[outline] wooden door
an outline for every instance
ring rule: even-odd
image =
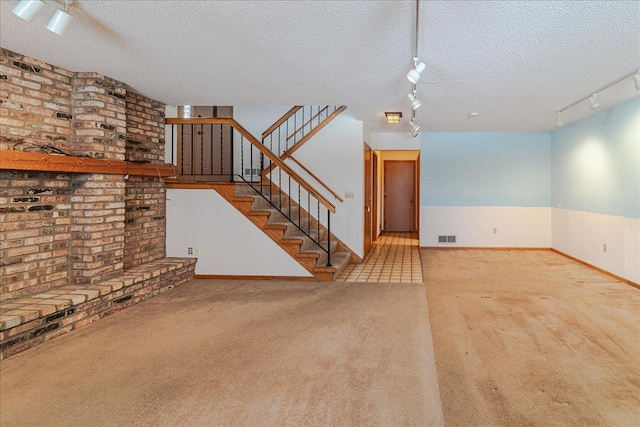
[[[372,207],[373,201],[373,157],[371,148],[365,145],[364,158],[364,228],[364,251],[365,255],[370,251],[373,241]]]
[[[415,161],[384,161],[384,194],[385,198],[384,209],[384,231],[407,232],[414,231],[414,223],[415,165]]]

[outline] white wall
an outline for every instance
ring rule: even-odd
[[[581,211],[552,208],[553,248],[607,271],[640,284],[640,219]],[[606,245],[606,251],[602,245]]]
[[[260,141],[262,133],[294,106],[281,106],[253,105],[249,106],[245,105],[240,105],[238,106],[233,106],[233,115],[234,119],[249,131],[254,136]]]
[[[640,115],[640,97],[611,108],[552,132],[552,172],[553,248],[629,280],[640,283]],[[603,244],[607,244],[607,253],[603,249]]]
[[[421,136],[413,137],[408,132],[386,133],[371,133],[371,142],[367,141],[373,150],[420,150],[421,146],[420,144]]]
[[[364,232],[363,228],[364,196],[364,159],[363,128],[362,122],[356,119],[348,109],[337,117],[308,142],[295,152],[294,157],[302,163],[331,188],[345,199],[342,203],[332,197],[336,206],[336,214],[332,216],[331,231],[335,235],[360,257],[364,257]],[[306,174],[289,162],[290,166],[306,178]],[[353,193],[353,198],[344,197],[347,192]],[[309,178],[309,183],[314,182]]]
[[[364,142],[371,146],[372,136],[372,132],[370,127],[365,124],[363,124],[363,136]]]
[[[240,213],[214,190],[180,190],[168,189],[167,194],[167,257],[187,257],[187,247],[200,248],[200,253],[196,267],[196,274],[209,275],[237,275],[250,276],[255,275],[311,277],[311,275],[257,227]]]
[[[527,207],[493,206],[482,207],[470,206],[421,206],[421,216],[420,245],[427,247],[444,247],[448,246],[471,247],[508,247],[547,248],[551,247],[551,209],[547,207]],[[457,242],[453,244],[444,244],[438,243],[438,235],[455,235]]]

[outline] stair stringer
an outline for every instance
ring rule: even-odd
[[[318,266],[318,260],[322,258],[321,249],[304,248],[305,238],[301,236],[290,235],[293,225],[289,226],[285,224],[275,223],[268,221],[274,212],[267,210],[254,208],[256,196],[246,195],[236,195],[237,186],[246,186],[245,184],[229,185],[223,185],[210,184],[209,186],[219,194],[284,250],[319,281],[332,281],[342,271],[351,258],[351,251],[342,251],[338,250],[346,247],[343,243],[338,241],[332,234],[332,242],[335,238],[336,253],[332,252],[332,267]]]

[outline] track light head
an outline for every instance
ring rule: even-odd
[[[409,123],[409,129],[413,137],[416,137],[419,133],[420,126],[416,123],[415,118],[413,118]]]
[[[422,104],[415,96],[415,90],[414,93],[412,93],[408,94],[408,98],[409,98],[412,109],[415,110],[421,106]]]
[[[68,6],[69,2],[65,0],[65,9],[63,10],[57,9],[47,26],[47,29],[61,36],[64,35],[70,26],[73,19],[73,17],[69,12]]]
[[[590,106],[591,110],[594,110],[600,106],[596,99],[597,94],[594,93],[594,94],[589,97],[588,99]]]
[[[640,91],[640,71],[639,71],[635,74],[634,74],[632,78],[635,84],[635,88]]]
[[[419,82],[421,72],[426,68],[426,65],[422,62],[418,62],[415,67],[407,73],[407,79],[413,84],[417,84],[418,80]],[[416,62],[418,61],[416,58]]]
[[[564,125],[564,121],[563,123],[561,112],[557,112],[556,115],[555,123],[555,127],[561,127]]]
[[[21,0],[14,8],[12,11],[15,15],[26,21],[31,21],[40,10],[47,4],[42,0]]]

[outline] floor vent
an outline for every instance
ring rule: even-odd
[[[438,235],[438,243],[456,243],[456,237],[455,235],[451,236],[440,235],[439,237]]]

